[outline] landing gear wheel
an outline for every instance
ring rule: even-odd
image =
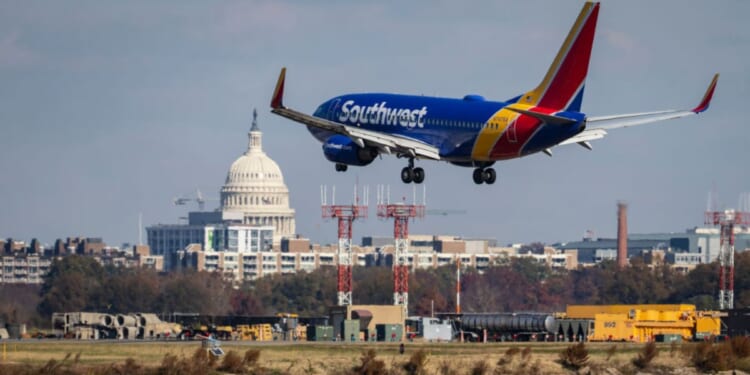
[[[402,182],[407,183],[411,183],[414,179],[414,171],[413,169],[408,167],[404,167],[401,172],[401,176]]]
[[[483,175],[483,179],[485,183],[489,184],[493,184],[496,180],[496,173],[494,169],[492,168],[488,168],[484,170]]]
[[[483,169],[479,168],[478,168],[474,170],[473,175],[473,180],[475,183],[476,184],[482,184],[484,181],[484,173]]]
[[[413,182],[417,184],[421,184],[424,181],[425,177],[425,172],[422,167],[418,167],[413,169]]]
[[[343,172],[347,171],[348,167],[346,164],[336,163],[335,166],[335,170],[338,172]]]

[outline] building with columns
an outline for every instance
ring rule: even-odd
[[[257,122],[257,111],[253,111],[252,127],[248,133],[248,149],[231,164],[225,182],[220,192],[220,207],[214,211],[189,212],[187,224],[158,224],[147,227],[148,241],[152,254],[164,256],[165,269],[171,269],[177,266],[174,260],[177,253],[184,250],[190,245],[197,244],[204,252],[227,253],[230,260],[238,254],[265,252],[279,248],[282,238],[293,237],[295,233],[295,210],[289,207],[289,191],[284,182],[282,173],[278,165],[262,150],[262,135]]]
[[[225,183],[221,190],[221,211],[228,213],[241,214],[242,224],[274,227],[274,245],[278,245],[282,237],[292,237],[295,233],[295,210],[289,207],[289,191],[283,180],[283,175],[277,163],[270,158],[262,149],[262,134],[257,123],[257,111],[254,110],[252,126],[248,135],[249,140],[246,152],[233,162],[227,174]]]

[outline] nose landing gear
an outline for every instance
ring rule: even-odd
[[[346,164],[336,163],[335,166],[335,170],[338,172],[343,172],[347,171],[348,167]]]

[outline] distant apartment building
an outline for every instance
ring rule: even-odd
[[[312,250],[293,252],[265,251],[244,253],[212,250],[203,250],[199,244],[193,244],[183,250],[176,252],[172,261],[175,270],[184,269],[194,269],[200,271],[221,272],[225,279],[235,282],[250,281],[262,277],[277,274],[294,274],[301,271],[310,272],[324,266],[336,266],[338,258],[337,254],[327,247],[322,251]],[[366,266],[366,254],[361,252],[355,252],[354,265],[361,266]]]
[[[52,259],[48,257],[44,257],[37,255],[15,254],[17,255],[5,255],[1,257],[2,265],[0,268],[0,283],[5,284],[42,284],[44,276],[48,273],[52,263]]]
[[[519,252],[519,248],[509,247],[497,247],[495,239],[463,239],[458,237],[443,235],[428,236],[422,235],[409,236],[409,262],[414,269],[421,268],[434,268],[456,263],[460,261],[462,266],[474,268],[481,272],[493,265],[506,264],[511,258],[520,257],[532,258],[551,267],[559,267],[569,269],[574,269],[578,267],[577,250],[559,250],[548,246],[539,254],[525,254]],[[375,248],[373,252],[367,256],[369,266],[392,266],[393,258],[393,243],[391,238],[390,244]],[[362,243],[367,244],[377,243],[384,244],[389,242],[384,238],[364,237]],[[412,251],[412,245],[416,246],[416,251]]]
[[[24,248],[15,246],[13,252],[4,252],[0,257],[0,284],[41,284],[49,271],[54,260],[67,256],[76,255],[91,257],[104,266],[127,267],[144,267],[153,269],[159,272],[164,270],[163,257],[150,255],[148,247],[143,245],[136,245],[132,251],[122,251],[116,248],[109,247],[100,239],[94,239],[78,237],[73,237],[64,241],[60,240],[56,241],[56,245],[47,249],[40,247],[29,246]],[[18,240],[13,242],[19,244]]]

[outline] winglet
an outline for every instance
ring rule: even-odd
[[[708,109],[714,93],[719,76],[719,73],[716,73],[713,78],[704,95],[699,105],[695,107],[692,111],[697,114],[705,111]]]
[[[286,69],[284,66],[281,70],[271,102],[271,109],[283,108],[283,97],[285,78]]]

